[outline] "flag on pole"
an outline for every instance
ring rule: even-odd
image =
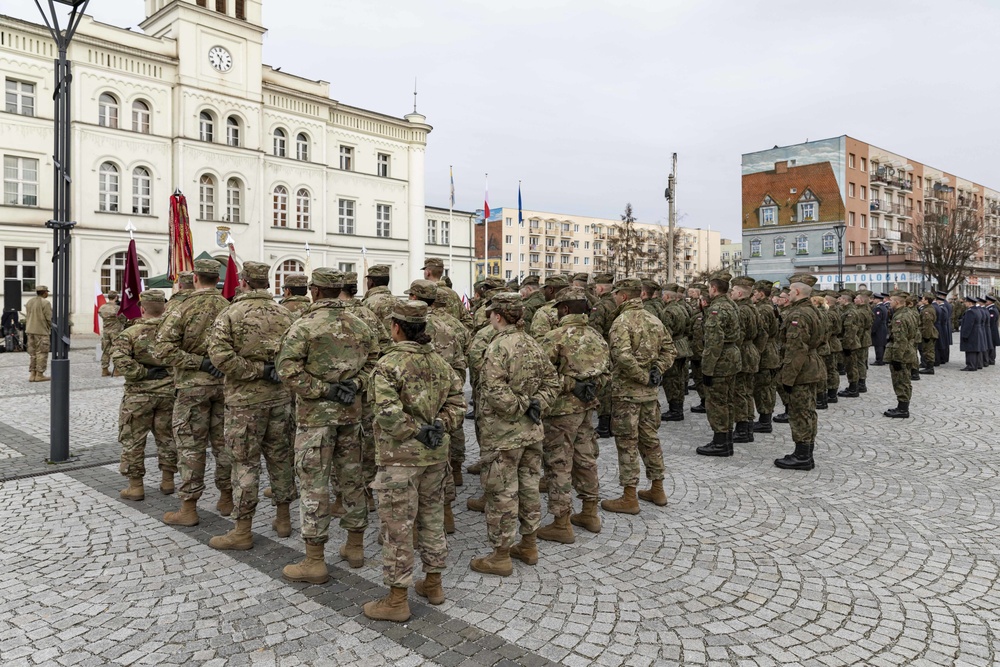
[[[167,278],[172,282],[176,282],[180,272],[193,271],[193,245],[187,201],[178,188],[170,198],[170,206],[168,223],[169,233]]]
[[[518,189],[518,219],[519,227],[523,226],[522,202],[521,187],[521,183],[519,180]]]
[[[491,214],[489,205],[488,200],[488,173],[486,176],[486,187],[484,201],[484,220],[488,220]]]
[[[453,168],[450,166],[449,170],[450,174],[450,205],[453,209],[455,205],[455,189],[453,173]]]
[[[102,334],[102,322],[99,313],[99,309],[108,302],[100,287],[100,283],[95,281],[95,300],[93,322],[93,330],[95,334],[100,335]]]
[[[229,248],[229,252],[222,294],[227,300],[232,301],[236,294],[239,281],[239,277],[234,256],[235,250],[232,237],[230,234],[227,244]]]
[[[126,258],[123,281],[123,286],[118,314],[123,315],[130,320],[138,319],[141,315],[139,298],[142,290],[142,284],[139,271],[135,239],[130,239]]]

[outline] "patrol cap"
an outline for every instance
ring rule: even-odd
[[[935,296],[933,292],[924,292],[921,297],[922,298],[931,301],[935,300]],[[991,297],[986,297],[989,298]]]
[[[530,286],[539,286],[539,277],[536,275],[529,275],[524,278],[521,282],[521,287]]]
[[[569,279],[563,274],[557,274],[546,277],[544,285],[546,287],[565,287],[569,285]]]
[[[795,283],[802,283],[812,287],[816,284],[818,278],[808,273],[796,273],[788,278],[790,284]]]
[[[110,299],[114,299],[118,297],[119,293],[115,290],[111,290],[108,294],[108,298]]]
[[[572,281],[577,282],[583,282],[584,284],[588,283],[589,279],[589,274],[585,273],[577,273],[572,276]]]
[[[710,280],[722,280],[728,282],[732,281],[733,277],[729,271],[724,270],[720,270],[710,275]]]
[[[436,300],[438,288],[436,283],[429,280],[414,280],[407,291],[406,289],[404,293],[412,296],[419,300],[427,299]]]
[[[773,288],[773,283],[765,280],[761,280],[754,283],[753,288],[755,291],[759,291],[763,292],[766,296],[770,296]]]
[[[390,276],[391,267],[388,265],[382,264],[372,266],[368,269],[367,276],[378,277],[386,277]]]
[[[166,303],[165,293],[161,290],[157,289],[143,291],[140,295],[140,302],[159,303]]]
[[[561,303],[579,301],[587,301],[587,294],[585,288],[575,286],[571,286],[557,294],[553,301],[557,305]]]
[[[404,301],[398,300],[393,306],[391,317],[393,319],[415,324],[426,323],[428,306],[425,302],[418,300],[412,300]]]
[[[304,287],[308,285],[308,278],[303,274],[293,274],[285,276],[283,283],[283,287]]]
[[[495,311],[499,311],[509,313],[513,313],[519,311],[523,311],[523,302],[521,296],[515,292],[501,292],[503,293],[494,294],[486,308],[486,312]]]
[[[746,287],[751,288],[756,284],[753,278],[745,276],[740,276],[742,277],[737,277],[731,280],[731,286]]]
[[[890,297],[905,298],[911,297],[909,293],[903,290],[897,290],[899,289],[890,291]]]
[[[641,284],[640,280],[633,278],[626,278],[616,281],[614,284],[613,292],[618,292],[623,290],[634,291],[639,291],[641,288]]]
[[[221,268],[220,263],[214,259],[198,259],[194,261],[194,273],[209,274],[219,275]]]
[[[315,269],[312,273],[310,283],[311,286],[326,288],[331,288],[341,286],[343,282],[343,274],[332,267],[322,267]]]
[[[845,288],[840,290],[839,296],[844,296],[848,297],[852,299],[856,296],[856,292],[850,289]]]
[[[244,280],[268,280],[270,268],[269,265],[261,262],[248,261],[243,264],[241,276]]]
[[[422,269],[434,268],[439,269],[444,269],[444,264],[443,259],[439,258],[427,258],[424,265]]]
[[[707,285],[703,283],[692,283],[689,287],[688,289],[697,289],[702,291],[707,290]]]
[[[662,286],[654,280],[650,279],[642,279],[640,282],[642,289],[648,292],[658,292],[662,291]]]
[[[614,279],[613,274],[609,273],[600,273],[595,275],[594,280],[594,284],[603,284],[610,285],[614,283]]]
[[[505,282],[499,278],[495,277],[490,277],[484,280],[484,289],[495,289],[505,287]]]
[[[509,281],[506,284],[507,287],[516,290],[520,288],[519,282],[517,278],[514,278]]]
[[[189,284],[193,284],[194,275],[194,271],[185,271],[179,273],[177,279],[177,283]]]

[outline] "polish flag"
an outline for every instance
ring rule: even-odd
[[[93,330],[95,334],[100,335],[102,334],[102,322],[99,313],[99,308],[108,302],[105,296],[102,292],[99,283],[95,281],[95,300],[93,320]]]
[[[489,219],[491,214],[489,205],[488,200],[488,173],[487,178],[485,194],[484,201],[484,219],[487,220]]]

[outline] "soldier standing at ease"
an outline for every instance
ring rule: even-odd
[[[108,294],[108,301],[98,309],[98,314],[101,320],[102,328],[101,340],[102,350],[101,364],[103,377],[112,376],[109,367],[111,360],[111,344],[115,336],[122,332],[124,328],[125,318],[119,314],[118,291],[111,290]]]
[[[176,389],[173,418],[174,439],[177,445],[181,483],[178,494],[181,500],[181,510],[164,514],[164,522],[171,525],[193,526],[198,524],[197,502],[204,490],[204,475],[206,463],[206,446],[210,445],[216,462],[215,483],[220,492],[217,510],[227,516],[233,512],[231,455],[224,443],[224,399],[223,374],[212,364],[207,351],[209,331],[219,313],[230,305],[217,288],[220,266],[214,259],[201,259],[194,262],[195,290],[178,306],[166,315],[157,330],[153,356],[172,367]]]
[[[823,404],[838,403],[839,375],[837,367],[837,359],[843,359],[842,337],[843,331],[843,311],[847,308],[853,308],[851,305],[843,307],[838,304],[838,294],[833,291],[825,291],[825,302],[826,308],[821,312],[825,315],[830,355],[824,360],[826,364],[826,382],[822,383],[817,395],[817,404],[820,404],[820,394],[823,393]]]
[[[754,411],[753,390],[754,378],[759,369],[761,342],[757,339],[760,335],[759,315],[750,298],[755,281],[751,277],[743,276],[734,279],[731,284],[730,295],[737,307],[742,337],[739,345],[741,356],[741,370],[735,377],[733,392],[734,403],[733,408],[733,417],[735,424],[733,442],[746,443],[754,441],[753,435]]]
[[[926,291],[922,296],[918,312],[920,320],[922,363],[918,373],[923,374],[934,374],[934,368],[937,364],[936,357],[937,338],[939,334],[937,329],[938,311],[934,303],[934,294]]]
[[[307,295],[308,287],[308,278],[303,274],[293,274],[285,276],[282,286],[282,297],[278,303],[291,312],[293,319],[300,317],[311,305],[310,297]]]
[[[542,289],[547,303],[536,311],[530,323],[525,322],[531,335],[536,341],[540,341],[544,336],[558,325],[558,318],[553,300],[557,294],[569,286],[569,281],[565,275],[557,274],[546,278]]]
[[[589,317],[589,324],[599,332],[605,340],[608,341],[612,324],[618,313],[618,306],[612,295],[613,275],[609,273],[603,273],[595,275],[595,293],[598,297],[597,305],[591,310]],[[612,437],[611,428],[611,390],[610,383],[606,383],[605,388],[599,393],[598,424],[596,433],[599,438],[608,438]]]
[[[829,370],[832,366],[836,374],[836,362],[832,354],[829,331],[828,308],[824,290],[814,289],[812,293],[811,300],[816,309],[820,319],[821,339],[820,345],[817,351],[824,370],[823,379],[816,384],[816,410],[828,410],[825,387],[828,381]]]
[[[704,319],[705,314],[704,307],[707,303],[708,286],[702,283],[693,283],[687,290],[690,309],[689,327],[691,334],[692,351],[691,362],[691,376],[693,387],[699,398],[699,404],[690,408],[692,413],[703,414],[707,413],[705,397],[706,391],[703,381],[702,364],[704,349]]]
[[[110,352],[116,371],[126,379],[119,419],[119,441],[122,446],[120,473],[128,479],[130,485],[119,493],[123,499],[139,501],[144,500],[145,450],[147,434],[152,431],[156,443],[159,468],[162,476],[160,487],[162,494],[174,493],[174,475],[177,470],[177,452],[171,427],[174,398],[173,380],[164,363],[152,356],[151,348],[155,340],[155,334],[166,305],[165,294],[159,290],[147,290],[140,294],[141,318],[113,341]]]
[[[858,387],[859,393],[867,393],[868,389],[866,383],[867,379],[869,351],[872,346],[872,338],[871,333],[874,322],[874,316],[869,303],[871,292],[867,289],[858,291],[854,299],[854,305],[861,315],[862,323],[860,332],[861,346],[858,354],[854,356],[858,372]]]
[[[589,274],[582,272],[573,275],[571,286],[583,288],[588,302],[589,308],[594,308],[600,300],[594,291],[593,287],[589,282]]]
[[[366,284],[367,288],[362,303],[373,312],[382,321],[384,326],[388,326],[390,313],[395,304],[400,300],[393,296],[389,288],[390,273],[391,267],[387,265],[376,265],[369,268],[366,278]]]
[[[331,268],[321,267],[312,272],[310,288],[314,306],[292,324],[281,343],[275,362],[277,372],[284,386],[295,394],[297,430],[294,446],[294,467],[300,486],[301,531],[306,551],[305,559],[282,569],[286,580],[324,584],[329,578],[324,552],[329,533],[330,513],[329,497],[331,468],[336,466],[347,511],[340,524],[348,531],[347,543],[339,551],[353,569],[363,566],[363,534],[368,521],[364,491],[360,431],[361,411],[361,393],[368,388],[371,372],[380,352],[377,339],[366,324],[348,311],[346,303],[338,299],[343,274]]]
[[[862,342],[862,329],[866,326],[860,310],[852,305],[854,296],[852,291],[844,289],[839,293],[838,303],[843,307],[841,344],[848,384],[846,388],[837,393],[839,397],[852,398],[859,398],[859,381],[860,377],[856,357],[861,354]]]
[[[439,258],[428,258],[423,268],[424,274],[424,279],[435,283],[439,289],[437,299],[439,309],[443,309],[469,330],[473,329],[474,323],[472,315],[462,302],[461,297],[444,281],[444,261]]]
[[[663,488],[664,468],[661,444],[657,433],[661,419],[658,397],[663,372],[674,363],[676,353],[670,334],[659,319],[643,309],[640,299],[641,283],[636,279],[623,279],[615,283],[613,294],[620,312],[612,325],[609,340],[612,369],[612,426],[618,455],[619,479],[624,491],[620,498],[602,501],[601,506],[606,511],[638,515],[640,511],[638,498],[663,507],[668,502]],[[637,493],[640,471],[640,457],[646,469],[646,477],[651,480],[651,488]]]
[[[440,575],[446,567],[447,547],[444,525],[444,482],[448,474],[448,432],[462,426],[465,409],[462,383],[447,362],[436,353],[425,330],[428,307],[422,301],[397,302],[391,314],[391,336],[393,344],[375,366],[369,390],[370,399],[375,411],[376,458],[379,468],[373,487],[378,494],[384,583],[391,588],[388,597],[364,604],[363,611],[368,618],[404,622],[410,618],[407,590],[412,583],[417,593],[436,605],[445,601]],[[414,534],[418,543],[425,579],[413,582]]]
[[[164,317],[177,307],[194,292],[194,276],[193,272],[182,272],[178,274],[177,283],[177,287],[167,302]]]
[[[524,321],[530,323],[535,313],[540,308],[545,305],[546,301],[545,295],[539,284],[539,277],[536,275],[529,275],[520,283],[520,293],[522,297],[524,305]]]
[[[752,426],[754,433],[772,433],[772,418],[776,402],[775,375],[780,365],[780,353],[778,347],[778,336],[779,324],[777,314],[777,308],[771,301],[770,295],[774,284],[767,281],[758,281],[754,286],[752,300],[758,312],[761,338],[765,340],[760,350],[759,370],[754,378],[754,403],[760,419]]]
[[[293,320],[291,312],[274,301],[269,286],[269,264],[247,261],[242,267],[238,292],[231,305],[218,316],[209,335],[208,353],[213,365],[225,374],[225,441],[233,462],[235,528],[224,535],[211,538],[209,546],[222,550],[247,550],[253,547],[252,522],[257,507],[262,454],[266,463],[277,515],[271,526],[280,538],[291,535],[289,504],[294,498],[292,452],[289,429],[291,395],[280,383],[274,362],[280,342]]]
[[[911,371],[917,367],[916,345],[920,338],[919,318],[914,308],[906,305],[909,295],[906,291],[895,290],[890,295],[892,317],[889,327],[890,331],[885,360],[890,363],[892,386],[897,398],[897,407],[885,411],[884,415],[891,418],[909,418],[908,409],[912,394]]]
[[[52,307],[47,299],[49,291],[46,286],[38,285],[36,289],[36,295],[25,304],[25,332],[28,338],[27,345],[27,350],[29,357],[29,364],[30,382],[45,382],[52,379],[44,374],[47,367],[52,331]]]
[[[686,393],[688,376],[687,362],[693,352],[689,338],[690,314],[684,303],[677,284],[672,282],[666,286],[662,294],[663,308],[661,319],[671,336],[676,350],[676,357],[673,364],[664,375],[663,386],[665,396],[668,402],[668,410],[661,414],[661,421],[684,421],[684,397]]]
[[[699,455],[728,457],[733,455],[734,399],[734,381],[742,366],[741,354],[739,344],[744,339],[737,306],[728,295],[731,275],[726,272],[713,276],[709,283],[709,300],[704,311],[704,345],[701,367],[708,421],[713,431],[713,441],[696,449]]]

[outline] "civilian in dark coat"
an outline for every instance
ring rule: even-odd
[[[890,309],[889,304],[884,301],[885,296],[880,293],[877,297],[884,300],[876,305],[872,308],[873,318],[873,323],[871,329],[871,334],[872,344],[875,350],[875,360],[873,364],[878,366],[885,365],[883,358],[888,340],[888,325],[890,317]]]
[[[965,353],[965,367],[959,370],[966,371],[973,371],[978,370],[977,363],[979,337],[978,332],[979,319],[976,312],[975,301],[974,297],[968,296],[963,300],[967,308],[961,317],[959,332],[960,332],[960,351]]]
[[[989,294],[986,298],[988,302],[986,310],[989,317],[989,321],[990,339],[987,341],[988,365],[995,365],[996,361],[996,348],[1000,343],[1000,307],[998,307],[997,298]]]
[[[938,331],[938,337],[936,345],[936,358],[935,365],[947,364],[950,359],[950,348],[953,342],[952,309],[952,305],[946,301],[947,294],[939,290],[936,294],[935,306],[938,308],[938,318],[936,322],[936,327]]]

